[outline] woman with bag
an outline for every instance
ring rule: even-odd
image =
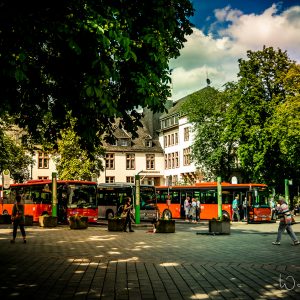
[[[300,242],[297,238],[291,226],[292,220],[292,218],[291,213],[287,204],[284,199],[285,198],[279,198],[278,203],[278,205],[276,209],[278,215],[280,219],[280,221],[278,229],[277,238],[275,242],[272,242],[273,245],[280,245],[281,237],[282,233],[286,230],[293,242],[292,246],[293,245],[299,245],[300,243]]]
[[[24,227],[25,223],[24,214],[24,206],[25,205],[21,204],[21,197],[22,196],[18,195],[16,197],[16,202],[13,207],[12,212],[13,232],[13,238],[11,241],[11,243],[15,243],[15,241],[17,233],[17,228],[20,227],[20,230],[23,237],[23,243],[26,243],[26,235]]]
[[[121,217],[125,218],[124,230],[122,231],[127,232],[127,225],[128,223],[129,231],[130,232],[134,232],[131,227],[131,211],[133,207],[132,208],[131,199],[132,198],[128,197],[126,199],[126,203],[125,203],[123,211]]]

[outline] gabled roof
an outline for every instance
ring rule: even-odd
[[[160,118],[161,119],[163,119],[172,115],[180,113],[181,108],[182,104],[186,101],[191,97],[193,96],[194,97],[201,94],[202,93],[209,89],[213,89],[212,87],[208,86],[206,87],[201,89],[182,98],[173,103],[173,105],[169,110],[168,108],[168,112],[161,115]]]

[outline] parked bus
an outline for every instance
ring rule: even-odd
[[[122,209],[123,204],[126,197],[128,196],[132,198],[134,207],[136,202],[135,195],[135,184],[129,183],[113,183],[109,184],[103,183],[98,185],[98,217],[99,219],[103,218],[107,219],[112,218],[118,214]],[[141,184],[140,187],[140,220],[151,220],[157,217],[156,196],[155,187],[151,185],[145,185]]]
[[[97,208],[97,186],[96,182],[73,180],[57,180],[57,210],[58,222],[62,223],[66,223],[69,216],[75,214],[79,214],[83,216],[87,216],[89,222],[97,222],[98,215]],[[3,214],[11,214],[13,205],[16,199],[16,195],[21,195],[22,201],[25,205],[25,215],[32,215],[34,221],[38,221],[39,217],[44,214],[52,214],[52,180],[31,180],[24,183],[11,184],[9,189],[4,190],[2,204],[0,208]]]
[[[201,207],[200,219],[210,219],[218,217],[217,182],[206,182],[204,183],[197,183],[193,185],[163,186],[156,186],[157,196],[157,205],[163,216],[167,216],[169,218],[185,218],[184,205],[184,201],[187,197],[200,199]],[[240,217],[250,222],[271,221],[271,210],[268,199],[267,185],[263,184],[248,183],[242,184],[234,184],[222,182],[222,214],[232,219],[232,202],[236,195],[239,199]],[[243,203],[245,203],[245,207],[243,207]]]

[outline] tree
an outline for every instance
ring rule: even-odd
[[[10,170],[10,174],[12,179],[17,182],[22,182],[30,178],[29,166],[33,164],[33,160],[31,156],[27,153],[23,147],[15,143],[11,137],[10,137],[1,130],[0,131],[0,172],[2,173],[3,170],[8,169]]]
[[[36,141],[42,136],[49,140],[56,141],[62,129],[70,127],[69,120],[65,117],[69,111],[76,120],[74,131],[81,137],[80,142],[81,147],[90,150],[97,146],[103,133],[109,138],[115,118],[121,118],[121,122],[125,129],[135,134],[141,116],[138,110],[138,106],[150,108],[155,112],[163,110],[165,102],[170,95],[170,72],[167,65],[171,58],[177,58],[185,40],[185,36],[192,33],[191,24],[187,18],[193,14],[193,8],[190,0],[125,1],[121,0],[47,1],[38,2],[34,1],[20,2],[4,0],[1,3],[0,28],[0,80],[1,84],[0,95],[1,99],[0,118],[5,113],[15,117],[16,124],[28,131]]]
[[[104,155],[104,151],[100,146],[95,150],[93,154],[93,158],[90,158],[86,150],[82,150],[80,147],[80,138],[75,132],[73,127],[77,120],[71,120],[71,127],[67,129],[62,130],[61,138],[58,142],[58,149],[57,154],[55,158],[56,166],[58,173],[58,177],[63,180],[92,180],[93,174],[96,174],[96,178],[100,175],[100,171],[103,171],[102,161],[101,159]]]
[[[235,157],[234,153],[235,145],[234,140],[226,135],[226,120],[225,116],[228,103],[230,99],[227,97],[227,93],[218,91],[211,87],[207,87],[188,96],[186,100],[182,105],[182,113],[187,115],[188,120],[195,126],[193,128],[195,136],[191,154],[192,159],[205,175],[206,180],[214,180],[220,175],[224,180],[229,180],[233,170],[235,167]]]
[[[238,145],[238,157],[242,168],[250,181],[262,181],[274,186],[281,192],[283,191],[284,178],[288,178],[292,175],[299,177],[299,159],[300,155],[299,140],[300,125],[299,120],[299,87],[294,86],[299,78],[299,74],[293,61],[289,59],[287,53],[282,51],[264,47],[262,51],[247,51],[248,60],[240,59],[239,64],[238,83],[227,116],[230,126],[228,131],[235,135]]]

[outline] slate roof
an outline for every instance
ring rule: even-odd
[[[130,142],[129,146],[113,145],[103,142],[103,146],[107,152],[135,152],[158,153],[163,153],[163,150],[160,144],[158,139],[153,139],[148,129],[142,120],[143,127],[139,127],[137,131],[138,138],[132,139],[132,134],[124,130],[117,127],[114,133],[115,137],[120,140],[128,139]],[[145,141],[150,139],[152,142],[152,147],[146,146]]]

